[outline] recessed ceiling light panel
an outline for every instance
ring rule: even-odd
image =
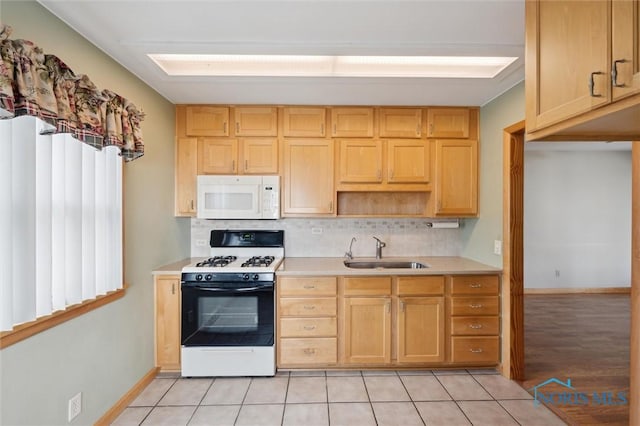
[[[196,55],[174,54],[148,54],[150,58],[169,76],[253,76],[276,77],[385,77],[408,78],[493,78],[518,58],[514,57],[470,57],[424,56],[325,56],[303,55]]]

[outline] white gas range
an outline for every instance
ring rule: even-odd
[[[284,232],[268,230],[212,230],[210,239],[211,257],[183,267],[181,276],[182,302],[181,364],[183,376],[271,376],[275,374],[275,272],[284,257]]]

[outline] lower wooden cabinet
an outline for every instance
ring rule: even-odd
[[[481,366],[498,365],[500,358],[499,275],[471,275],[449,276],[419,276],[282,277],[278,279],[278,368],[383,367],[430,367]]]
[[[180,370],[180,344],[181,322],[181,305],[180,276],[176,275],[156,275],[154,279],[154,296],[155,352],[155,365],[164,370]]]
[[[277,310],[277,367],[318,367],[335,365],[337,361],[337,301],[336,297],[337,289],[336,277],[279,277],[276,284],[278,305]]]
[[[344,351],[343,363],[348,364],[387,364],[391,362],[391,297],[344,297],[344,327],[343,331]]]

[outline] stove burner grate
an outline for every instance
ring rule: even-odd
[[[235,256],[216,256],[207,259],[201,262],[199,262],[194,266],[199,267],[222,267],[226,266],[230,263],[234,262],[238,258]]]
[[[274,261],[275,257],[273,256],[253,256],[245,261],[245,262],[241,264],[241,267],[266,267],[270,265]]]

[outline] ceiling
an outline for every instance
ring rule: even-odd
[[[41,4],[173,103],[376,105],[458,105],[481,106],[524,79],[524,0],[426,0],[416,1],[394,0],[250,0],[117,0],[38,0]],[[168,77],[147,57],[149,53],[262,54],[351,55],[400,55],[518,56],[518,60],[493,79],[345,78],[231,77]]]

